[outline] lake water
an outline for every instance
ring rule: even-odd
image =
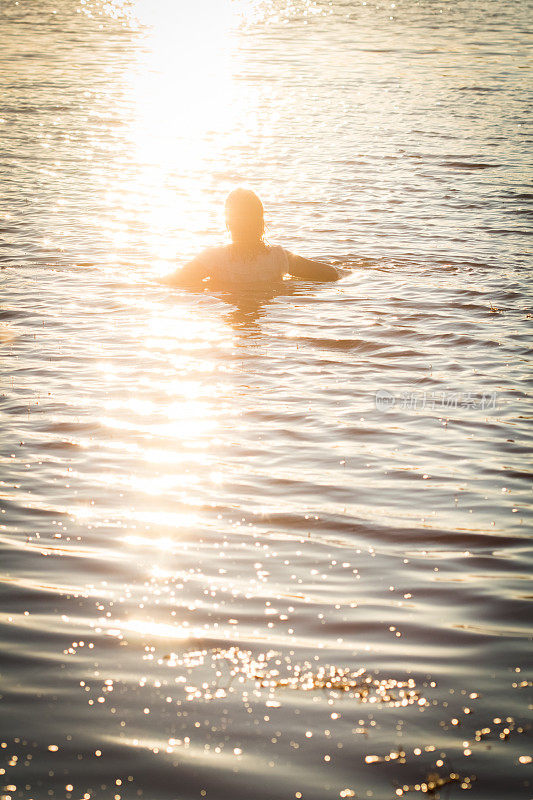
[[[527,121],[529,4],[520,0],[271,2],[110,2],[6,0],[1,12],[2,303],[1,456],[1,798],[269,800],[438,796],[493,800],[532,797],[530,706],[530,457],[528,228],[532,210]],[[277,297],[242,298],[168,290],[151,280],[205,247],[224,242],[223,201],[236,185],[251,186],[265,202],[269,240],[347,269],[337,284],[286,283]]]

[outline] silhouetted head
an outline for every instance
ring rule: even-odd
[[[234,244],[246,247],[253,247],[263,244],[264,228],[265,230],[263,207],[260,199],[253,191],[239,188],[229,194],[225,202],[226,222]]]

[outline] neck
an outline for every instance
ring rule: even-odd
[[[262,240],[249,240],[251,241],[245,240],[233,241],[231,246],[234,252],[240,255],[254,255],[266,249],[266,246]]]

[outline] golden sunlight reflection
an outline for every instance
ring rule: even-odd
[[[202,634],[201,630],[173,624],[157,623],[150,620],[130,619],[124,621],[110,620],[104,618],[100,618],[99,623],[105,626],[106,635],[115,636],[120,639],[124,633],[133,633],[142,636],[150,635],[151,636],[175,640],[183,640],[196,637]]]
[[[171,379],[179,375],[180,392],[183,385],[182,380],[187,370],[198,369],[197,360],[189,358],[191,351],[216,343],[218,347],[230,347],[233,341],[231,329],[220,319],[206,313],[200,313],[196,304],[193,309],[189,306],[182,305],[178,308],[172,306],[167,313],[163,313],[159,305],[151,318],[146,334],[145,346],[150,350],[166,350],[174,352],[179,343],[179,362],[173,365],[180,371],[167,376]],[[189,397],[191,395],[189,383]],[[202,364],[202,370],[206,369]]]
[[[242,33],[242,24],[251,20],[258,3],[229,0],[202,0],[193,4],[156,0],[138,0],[128,6],[130,23],[139,29],[138,45],[123,77],[123,115],[128,146],[117,162],[116,178],[108,184],[107,203],[115,212],[104,224],[105,234],[118,253],[134,238],[141,225],[144,244],[155,258],[169,261],[179,253],[193,254],[201,236],[204,247],[211,235],[213,243],[220,228],[221,216],[217,206],[209,207],[205,200],[206,177],[221,169],[222,156],[243,133],[240,118],[246,114],[246,136],[250,135],[250,122],[253,118],[253,99],[236,84],[234,72],[238,61],[238,38]]]
[[[153,359],[155,355],[159,362],[160,382],[152,375],[150,382],[143,382],[126,392],[112,393],[103,401],[100,410],[99,422],[104,428],[122,430],[133,436],[140,428],[150,434],[145,447],[137,449],[142,463],[160,465],[165,463],[177,465],[192,458],[195,463],[207,466],[205,456],[199,456],[197,451],[204,450],[214,439],[218,430],[220,416],[225,414],[230,406],[231,382],[222,379],[232,368],[218,363],[217,351],[230,349],[233,344],[233,333],[220,319],[195,305],[194,311],[183,304],[162,313],[160,307],[146,307],[149,315],[145,324],[143,345],[139,351],[140,358]],[[126,482],[132,489],[136,483],[145,492],[162,495],[168,488],[168,481],[164,476],[147,479],[145,475],[131,474]],[[103,378],[109,383],[116,378],[108,362],[99,362]],[[182,452],[184,447],[191,452],[185,457]]]
[[[204,438],[207,434],[216,430],[216,419],[205,415],[209,408],[202,409],[198,402],[176,402],[167,408],[167,413],[174,416],[163,421],[154,421],[150,424],[145,418],[142,425],[145,430],[149,429],[152,434],[156,433],[169,439],[169,447],[172,442],[182,444],[198,438]],[[106,428],[121,430],[133,433],[139,429],[139,422],[134,418],[127,419],[118,415],[103,415],[98,419],[99,424]],[[121,404],[113,404],[117,411],[123,410]]]
[[[160,527],[165,526],[182,529],[183,528],[191,528],[194,524],[198,522],[196,515],[189,513],[184,513],[173,511],[163,511],[157,512],[152,510],[147,512],[138,511],[133,513],[130,518],[136,521],[146,523]],[[156,548],[164,549],[168,543],[168,539],[151,538],[146,537],[136,537],[136,542]]]
[[[153,538],[145,535],[133,534],[128,534],[123,539],[124,543],[132,546],[141,547],[154,548],[168,552],[172,551],[176,544],[173,538],[167,537],[159,537]],[[194,517],[190,514],[191,522],[196,521]]]

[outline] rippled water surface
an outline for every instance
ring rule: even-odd
[[[500,800],[531,797],[529,658],[530,636],[529,462],[528,237],[532,206],[527,154],[528,24],[532,8],[522,0],[443,2],[229,2],[6,1],[1,8],[0,132],[2,136],[1,505],[1,797],[178,800],[386,798],[422,795]],[[223,200],[239,184],[252,186],[265,201],[271,241],[345,268],[341,281],[319,286],[289,281],[276,297],[237,297],[166,289],[152,280],[204,247],[224,241]]]

